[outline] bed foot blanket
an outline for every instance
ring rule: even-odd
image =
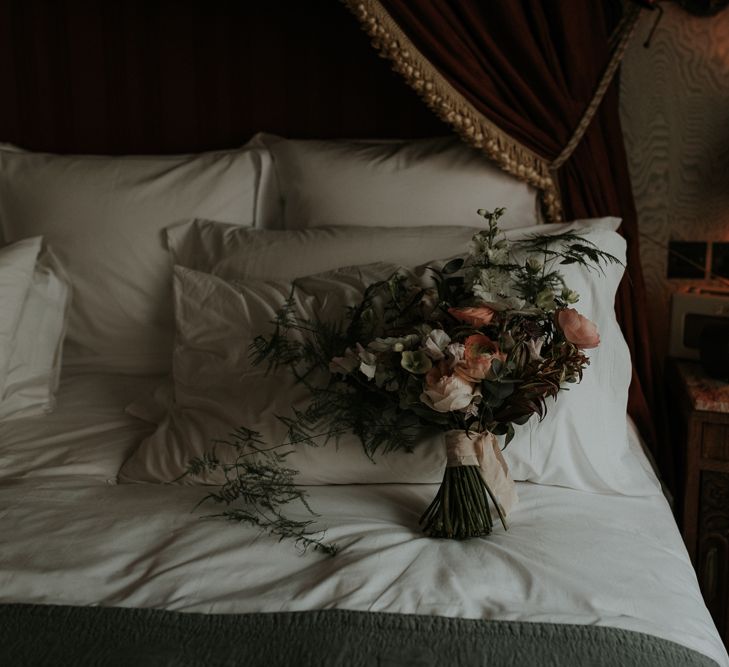
[[[0,606],[0,665],[14,665],[195,666],[244,665],[248,667],[267,666],[425,667],[447,665],[490,666],[606,666],[623,665],[666,667],[716,666],[713,660],[684,646],[642,633],[600,626],[502,621],[487,621],[427,616],[333,610],[251,614],[201,614],[134,608],[8,604]]]

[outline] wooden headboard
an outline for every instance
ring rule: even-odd
[[[237,146],[261,129],[291,137],[414,137],[449,133],[450,129],[439,121],[374,51],[355,20],[338,0],[0,0],[0,140],[35,150],[84,153],[176,153]]]

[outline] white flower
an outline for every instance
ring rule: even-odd
[[[465,346],[461,343],[450,343],[445,350],[448,360],[449,367],[452,369],[465,357]]]
[[[439,360],[444,358],[444,354],[443,351],[450,342],[450,337],[442,329],[433,329],[428,335],[424,342],[424,351],[432,360]]]
[[[523,306],[524,301],[519,298],[510,274],[497,268],[477,268],[470,271],[467,277],[471,291],[484,304],[496,310],[514,309]]]
[[[467,407],[464,411],[466,416],[470,416],[474,417],[478,416],[478,405],[475,398]]]
[[[530,339],[527,343],[527,349],[529,353],[531,361],[537,361],[542,359],[541,355],[541,351],[544,341],[544,337],[541,337],[537,339]]]
[[[554,293],[548,289],[540,291],[536,298],[536,305],[546,311],[550,311],[555,309],[556,305],[554,299]]]
[[[573,304],[579,301],[579,295],[577,292],[566,287],[564,287],[561,296],[563,300],[570,304]]]
[[[542,269],[543,265],[539,259],[535,257],[529,257],[526,261],[526,267],[529,272],[536,274]]]
[[[508,263],[509,257],[509,249],[508,244],[505,238],[493,242],[489,240],[489,231],[482,231],[474,235],[468,245],[468,249],[469,255],[477,260],[487,259],[492,264],[504,264]]]
[[[375,377],[376,369],[376,357],[373,353],[369,352],[358,343],[356,345],[358,357],[360,361],[359,370],[370,380]]]
[[[488,268],[479,270],[478,283],[486,290],[502,294],[508,294],[512,288],[512,282],[510,273],[496,268]]]
[[[472,289],[475,296],[487,306],[491,308],[495,311],[503,311],[508,310],[523,311],[527,302],[516,295],[506,295],[483,290],[480,285],[474,285]]]
[[[488,248],[488,238],[486,232],[477,232],[468,244],[468,251],[471,256],[478,257],[483,256]]]
[[[498,265],[507,264],[509,259],[509,251],[507,247],[499,247],[498,246],[488,249],[485,253],[485,255],[491,264]]]

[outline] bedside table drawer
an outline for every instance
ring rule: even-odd
[[[701,473],[701,491],[700,498],[697,573],[702,592],[707,606],[726,644],[729,639],[729,474],[705,471]]]
[[[704,599],[725,644],[729,649],[729,383],[709,377],[699,363],[669,359],[667,366],[667,397],[676,408],[670,413],[673,445],[682,455],[682,479],[680,516],[682,533],[687,550],[695,567]]]
[[[703,459],[711,459],[725,462],[729,462],[729,425],[710,423],[705,423],[703,427],[701,455]]]

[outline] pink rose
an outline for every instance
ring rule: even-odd
[[[463,378],[448,374],[448,365],[442,361],[434,367],[425,375],[425,390],[420,394],[420,399],[425,405],[438,412],[462,411],[468,408],[474,397],[473,385]]]
[[[557,312],[557,321],[567,340],[579,348],[584,349],[596,348],[600,342],[600,337],[596,325],[588,319],[580,314],[574,309],[570,308],[562,309]]]
[[[431,388],[435,386],[442,377],[450,374],[449,366],[443,359],[436,364],[426,373],[425,380],[425,384],[427,388]]]
[[[475,334],[467,338],[464,342],[464,359],[456,366],[455,373],[466,380],[478,382],[488,377],[494,360],[497,359],[503,363],[506,359],[506,354],[500,351],[498,344],[485,335]]]
[[[450,308],[447,310],[453,317],[460,321],[475,327],[485,326],[491,323],[495,313],[493,309],[487,306],[480,307]]]

